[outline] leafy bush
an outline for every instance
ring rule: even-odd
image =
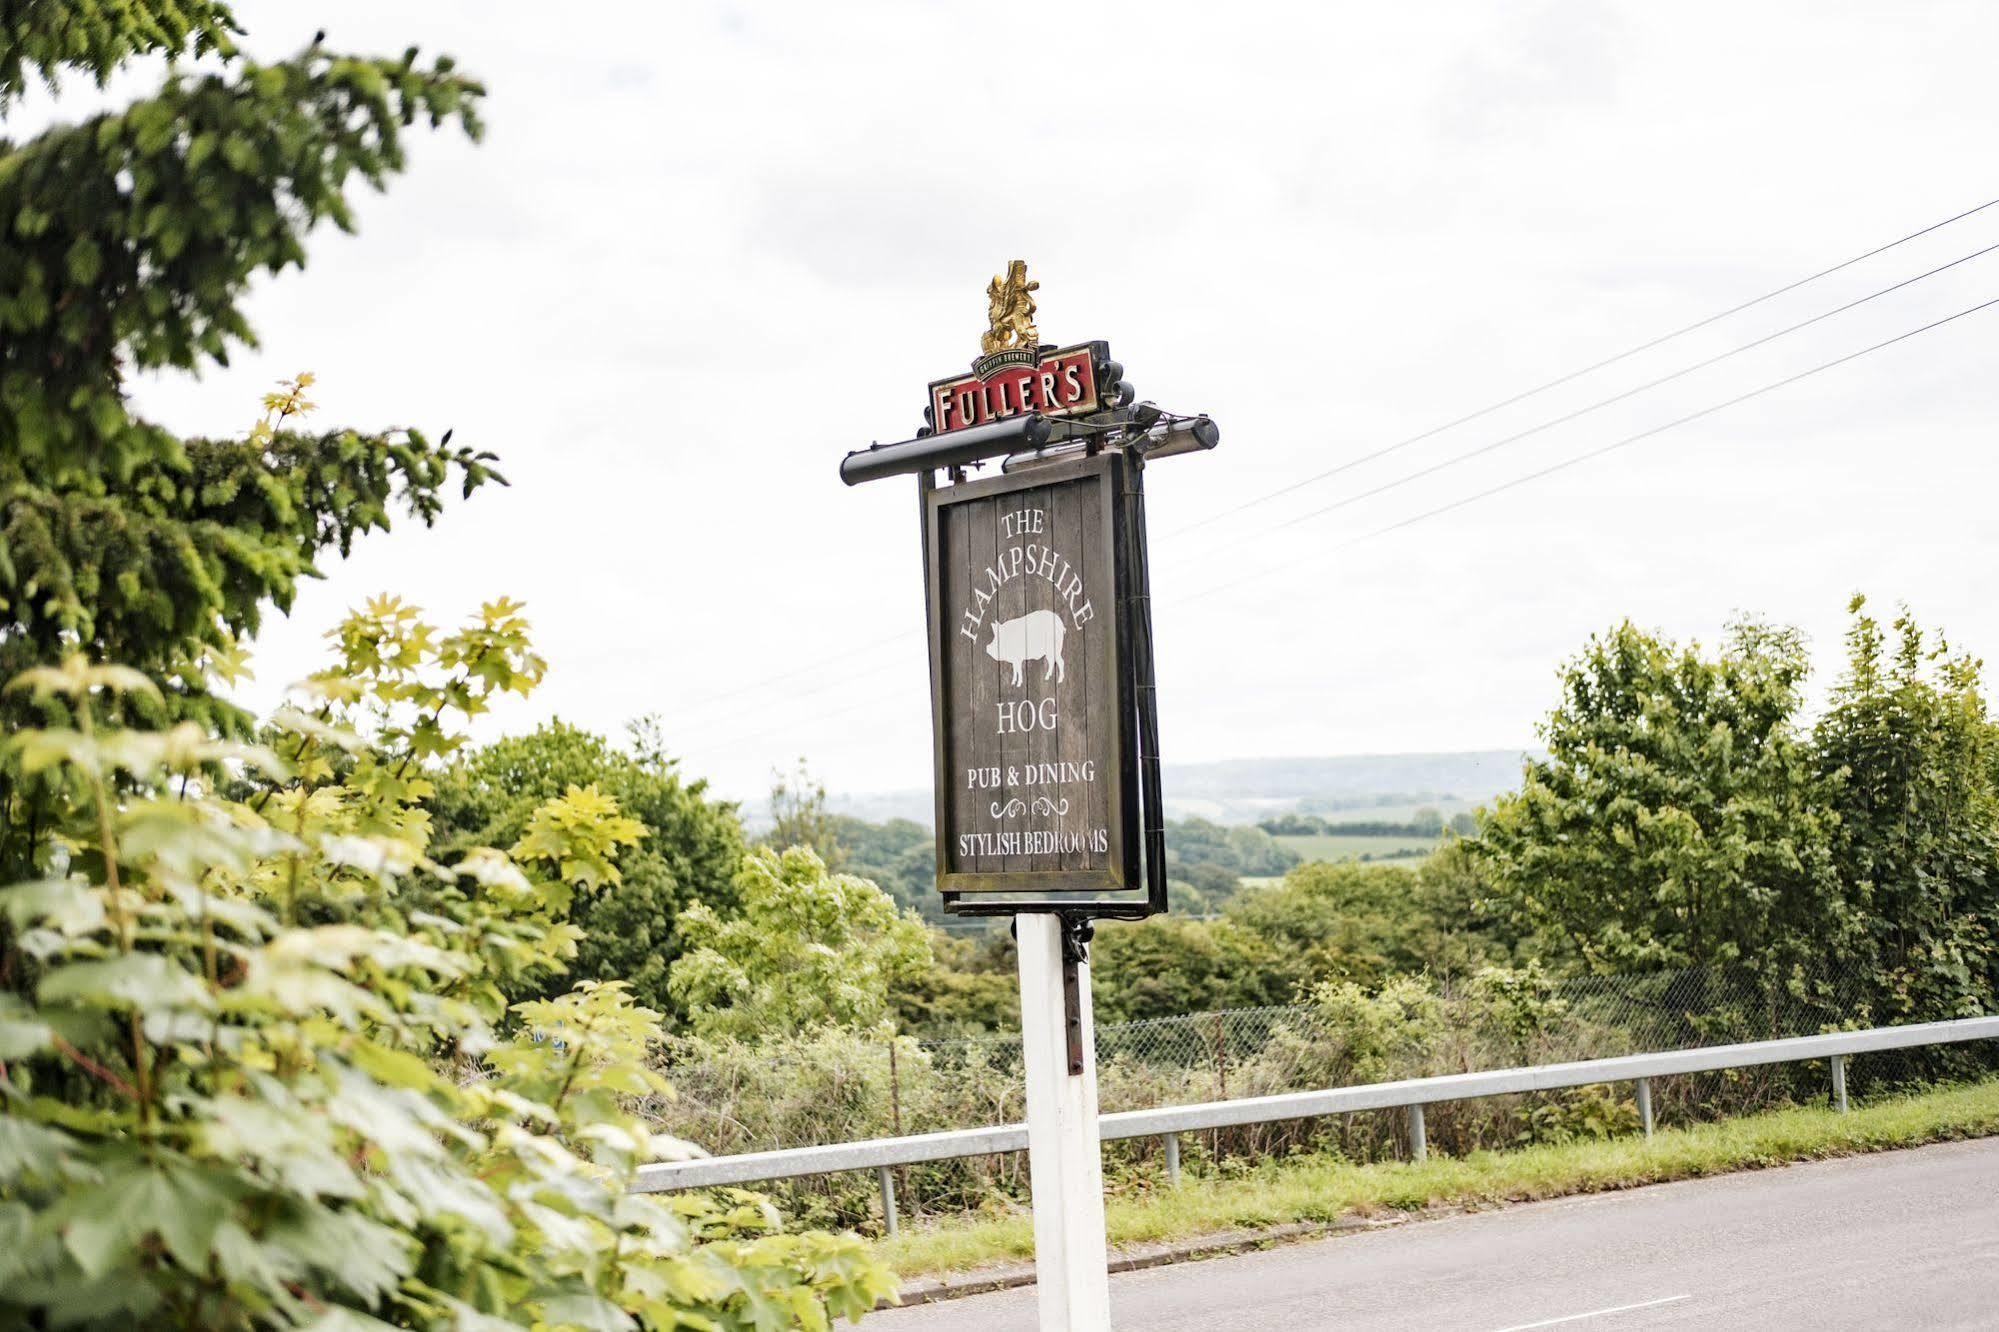
[[[750,1194],[657,1198],[626,1192],[639,1163],[689,1151],[630,1113],[634,1098],[667,1093],[651,1062],[660,1022],[616,984],[591,984],[505,1012],[504,988],[562,967],[576,931],[551,919],[553,902],[598,874],[630,832],[612,802],[578,788],[547,809],[514,858],[480,847],[449,867],[430,857],[426,758],[457,747],[443,719],[481,712],[495,692],[527,689],[539,674],[515,606],[498,602],[464,631],[442,636],[400,603],[381,601],[336,632],[342,665],[308,682],[308,706],[279,712],[262,747],[215,741],[192,725],[147,732],[102,725],[108,704],[157,688],[136,671],[71,662],[24,673],[14,686],[66,708],[75,725],[24,732],[13,741],[19,767],[70,792],[69,814],[41,843],[42,877],[0,892],[8,932],[0,1010],[0,1323],[98,1328],[812,1328],[869,1308],[890,1284],[852,1236],[780,1233],[776,1213]]]
[[[1520,1129],[1514,1140],[1515,1145],[1559,1144],[1585,1140],[1600,1140],[1635,1132],[1641,1124],[1635,1102],[1610,1087],[1599,1085],[1570,1089],[1519,1105],[1513,1112]]]
[[[898,1030],[928,1037],[954,1037],[1019,1029],[1017,958],[1006,921],[997,921],[978,933],[931,931],[933,966],[902,982],[891,996]]]
[[[864,1028],[881,1025],[889,1015],[891,993],[905,981],[929,968],[932,960],[926,928],[913,914],[900,913],[890,898],[864,879],[830,873],[816,852],[795,845],[781,853],[761,847],[746,856],[736,878],[738,914],[725,918],[701,902],[681,914],[678,929],[688,949],[670,970],[669,989],[689,1010],[695,1030],[702,1035],[788,1033],[825,1025]]]
[[[675,1086],[675,1096],[648,1101],[644,1108],[657,1127],[725,1154],[1015,1121],[1024,1115],[1017,1046],[1003,1052],[982,1041],[938,1052],[906,1037],[824,1026],[808,1032],[780,1032],[748,1040],[737,1037],[671,1039],[662,1051],[663,1068]],[[965,1208],[1025,1192],[1025,1161],[1003,1157],[929,1163],[903,1170],[901,1188],[909,1206]],[[789,1182],[773,1192],[807,1221],[855,1223],[878,1219],[876,1183],[870,1174],[851,1172]]]
[[[559,916],[580,931],[570,974],[584,978],[624,980],[639,1003],[666,1013],[671,1023],[686,1019],[667,987],[668,968],[683,950],[676,924],[677,913],[699,900],[725,910],[733,908],[733,878],[742,856],[742,831],[732,805],[709,798],[705,781],[684,779],[649,722],[631,727],[631,752],[616,747],[607,738],[556,720],[526,735],[505,737],[470,752],[439,773],[431,801],[441,855],[451,856],[480,845],[508,846],[526,834],[537,809],[573,786],[600,790],[643,827],[643,837],[618,855],[616,876],[580,890]],[[514,997],[546,997],[554,991],[547,982]]]
[[[1309,974],[1297,950],[1232,920],[1198,921],[1168,916],[1102,927],[1091,947],[1098,1019],[1109,1022],[1152,1019],[1216,1009],[1260,1006],[1288,1001]]]
[[[1826,1022],[1935,1020],[1989,1012],[1999,991],[1999,733],[1984,699],[1980,663],[1922,628],[1906,610],[1885,627],[1852,599],[1845,668],[1816,724],[1806,728],[1807,649],[1799,632],[1748,619],[1734,623],[1718,652],[1673,643],[1625,624],[1593,640],[1563,671],[1563,700],[1541,728],[1549,755],[1527,763],[1521,790],[1497,802],[1465,849],[1490,886],[1489,905],[1521,932],[1537,932],[1541,956],[1599,971],[1661,971],[1691,966],[1748,966],[1797,998],[1820,1004]],[[1837,1004],[1834,978],[1857,980],[1860,1003]]]

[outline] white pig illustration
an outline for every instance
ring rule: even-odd
[[[1063,653],[1066,627],[1057,613],[1049,610],[1035,610],[1015,619],[992,623],[992,638],[985,646],[986,654],[996,661],[1010,665],[1012,669],[1012,684],[1017,687],[1023,683],[1023,665],[1027,660],[1039,659],[1045,663],[1044,681],[1053,676],[1060,682],[1067,681]]]

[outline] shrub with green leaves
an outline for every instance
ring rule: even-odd
[[[886,1025],[894,992],[933,964],[928,932],[914,912],[899,911],[893,900],[870,882],[850,875],[832,874],[814,851],[795,845],[781,853],[764,847],[747,854],[735,879],[738,913],[725,919],[705,903],[697,903],[679,916],[679,932],[688,949],[670,968],[669,989],[687,1005],[696,1033],[706,1036],[750,1036],[797,1032],[825,1026],[861,1029]]]
[[[540,676],[515,605],[497,602],[459,633],[442,634],[401,603],[382,600],[335,631],[340,665],[306,683],[303,704],[278,713],[258,746],[216,740],[191,723],[149,732],[104,723],[116,700],[157,689],[142,673],[82,661],[24,672],[10,688],[61,703],[76,725],[21,732],[12,742],[19,767],[70,790],[69,817],[43,836],[39,879],[0,890],[7,933],[0,996],[0,1324],[94,1328],[770,1329],[818,1326],[869,1309],[891,1284],[853,1236],[782,1233],[773,1209],[749,1193],[656,1197],[626,1192],[639,1164],[691,1151],[630,1113],[637,1099],[669,1092],[652,1066],[660,1022],[612,982],[505,1010],[504,984],[561,968],[575,933],[550,915],[565,884],[600,876],[632,831],[612,801],[579,789],[552,803],[514,853],[479,847],[448,866],[430,857],[425,757],[452,751],[457,721]]]
[[[435,818],[436,843],[447,856],[478,845],[510,846],[530,833],[530,825],[549,800],[574,787],[597,790],[615,799],[622,813],[643,826],[637,843],[621,847],[613,875],[577,892],[560,918],[580,930],[571,971],[576,977],[624,980],[635,999],[666,1014],[669,1025],[682,1025],[687,1015],[668,990],[668,969],[683,951],[676,916],[695,901],[705,901],[725,914],[733,909],[733,878],[742,856],[743,834],[732,804],[713,798],[704,780],[684,776],[652,721],[630,726],[625,747],[599,734],[554,719],[523,735],[506,736],[455,758],[436,775],[437,793],[426,803]],[[548,997],[553,991],[533,987],[513,993],[516,998]]]

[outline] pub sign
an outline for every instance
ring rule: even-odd
[[[1138,919],[1167,910],[1165,851],[1142,481],[1149,460],[1215,448],[1220,433],[1209,417],[1177,415],[1137,398],[1106,343],[1042,344],[1026,262],[1014,259],[987,287],[988,325],[970,372],[930,381],[923,428],[915,438],[851,451],[840,462],[846,484],[914,474],[922,503],[934,756],[938,884],[946,910],[955,914],[1056,913],[1064,922],[1065,973],[1072,981],[1094,918]],[[1076,1004],[1070,995],[1071,1063],[1076,1063]],[[966,473],[995,462],[999,474],[973,480]]]
[[[1126,490],[1128,460],[1114,451],[929,491],[926,497],[939,889],[948,895],[1143,892],[1132,634],[1134,571],[1129,557],[1136,496]]]

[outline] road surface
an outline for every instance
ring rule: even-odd
[[[1560,1328],[1567,1332],[1618,1332],[1646,1328],[1999,1328],[1999,1140],[1983,1140],[1540,1203],[1112,1276],[1113,1322],[1120,1332],[1216,1332],[1220,1329],[1467,1329],[1483,1332]],[[876,1332],[1021,1332],[1035,1328],[1034,1291],[1030,1287],[869,1316],[865,1325]]]

